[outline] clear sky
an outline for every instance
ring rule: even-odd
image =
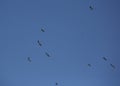
[[[59,86],[120,86],[120,0],[0,0],[0,86],[54,86],[57,81]],[[42,46],[38,46],[37,40],[41,40]],[[46,57],[45,52],[49,53],[51,57]],[[107,58],[107,62],[101,58],[104,56]],[[111,62],[116,68],[114,69],[110,66]],[[30,62],[26,59],[29,57],[31,58],[32,62]],[[90,4],[93,8],[91,11],[89,8]],[[44,28],[45,32],[41,32],[41,28]],[[91,67],[87,66],[91,63]]]

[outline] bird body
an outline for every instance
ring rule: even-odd
[[[32,61],[30,57],[27,58],[30,63]]]
[[[45,53],[49,58],[50,56],[46,51]]]
[[[42,27],[41,30],[42,32],[46,32],[45,31]]]
[[[94,9],[93,6],[90,5],[89,7],[91,11],[92,10]]]
[[[114,70],[116,68],[115,65],[111,64],[110,65]]]
[[[91,64],[88,64],[89,67],[91,67]]]
[[[103,60],[107,61],[107,58],[105,57],[103,57]]]
[[[55,82],[56,86],[58,85],[57,81],[56,84]]]
[[[40,45],[38,46],[42,46],[42,45],[39,40],[36,42]]]

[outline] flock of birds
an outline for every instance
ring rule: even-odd
[[[49,53],[47,52],[45,52],[45,54],[47,57],[51,57]],[[42,46],[42,43],[38,40],[37,42],[40,47]],[[32,62],[31,57],[29,57],[26,59],[30,62]],[[44,28],[41,28],[41,32],[45,32]]]
[[[31,57],[27,57],[28,62],[30,62],[31,64],[32,60]],[[45,52],[45,54],[47,57],[51,57],[51,55],[47,52]],[[42,46],[42,43],[38,40],[37,42],[40,47]],[[41,32],[45,32],[44,28],[41,28]],[[58,84],[58,82],[56,82],[55,85],[57,86]]]
[[[37,42],[39,46],[42,46],[42,43],[38,40]],[[89,7],[90,10],[93,10],[94,8],[91,4]],[[45,52],[45,54],[46,56],[51,57],[49,53]],[[41,32],[45,32],[44,28],[41,28]],[[28,57],[28,61],[31,62],[32,61],[30,57]],[[88,64],[89,67],[91,67],[91,64]],[[115,65],[110,64],[113,66]],[[106,60],[107,60],[107,59],[106,58]]]
[[[89,8],[92,12],[94,10],[94,6],[90,5]],[[115,64],[114,66],[111,62],[109,65],[114,69],[116,69]],[[45,52],[45,54],[47,57],[51,57],[51,55],[47,52]],[[27,58],[28,62],[32,62],[32,61],[31,57],[29,57]],[[40,47],[42,46],[42,43],[38,40],[37,42]],[[105,57],[103,57],[101,58],[105,61],[109,60]],[[93,67],[92,66],[90,63],[86,65],[89,67]],[[44,28],[41,28],[41,32],[45,32]],[[58,82],[56,82],[55,85],[57,86],[58,84]]]
[[[90,5],[89,8],[91,11],[94,10],[94,6]],[[114,70],[116,68],[115,65],[114,66],[111,62],[110,65]],[[107,61],[107,58],[106,57],[102,57],[103,59],[103,60]],[[89,64],[87,65],[90,67],[93,65]]]
[[[114,66],[111,62],[109,65],[114,69],[116,69],[115,64]],[[103,57],[101,58],[105,61],[109,60],[105,57]],[[91,64],[87,64],[89,68],[90,67],[93,66]]]
[[[114,69],[116,69],[115,64],[114,66],[111,62],[109,65]],[[45,54],[47,57],[51,57],[49,53],[47,52],[45,52]],[[42,46],[42,43],[38,40],[37,42],[40,47]],[[32,62],[32,61],[31,57],[29,57],[26,59],[30,62]],[[109,60],[105,57],[103,57],[101,58],[105,61]],[[88,65],[87,63],[88,67],[92,67],[92,66],[89,62]],[[41,32],[45,32],[45,31],[42,27]],[[56,82],[55,85],[57,86],[58,84],[58,82]]]

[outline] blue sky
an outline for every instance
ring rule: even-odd
[[[120,0],[0,0],[0,40],[1,38],[0,45],[0,52],[1,50],[0,59],[0,86],[54,86],[57,81],[59,86],[120,86],[120,42],[120,9],[119,11],[120,5]],[[40,48],[37,43],[37,39],[41,41],[42,45]],[[114,69],[110,66],[110,62],[116,66],[116,69]],[[31,63],[27,61],[27,57],[31,57],[32,61]],[[48,52],[52,57],[47,57],[44,52]],[[92,11],[88,8],[91,4],[94,8]],[[109,60],[105,61],[102,58],[104,56]],[[41,32],[41,28],[45,28],[45,32]],[[91,64],[91,67],[90,67],[86,64]]]

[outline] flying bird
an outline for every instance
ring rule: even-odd
[[[45,54],[49,57],[51,57],[46,51]]]
[[[42,46],[42,45],[39,40],[36,42],[40,45],[38,46]]]
[[[103,60],[107,61],[107,58],[105,57],[103,57],[102,56]]]
[[[30,57],[27,58],[27,59],[30,63],[32,61]]]
[[[57,86],[58,84],[56,81],[55,85]]]
[[[88,64],[89,67],[91,67],[91,64]]]
[[[91,10],[95,9],[93,7],[93,6],[90,5],[89,8]]]
[[[114,70],[116,68],[115,65],[111,64],[110,65]]]
[[[45,31],[42,27],[41,30],[42,32],[46,32]]]

